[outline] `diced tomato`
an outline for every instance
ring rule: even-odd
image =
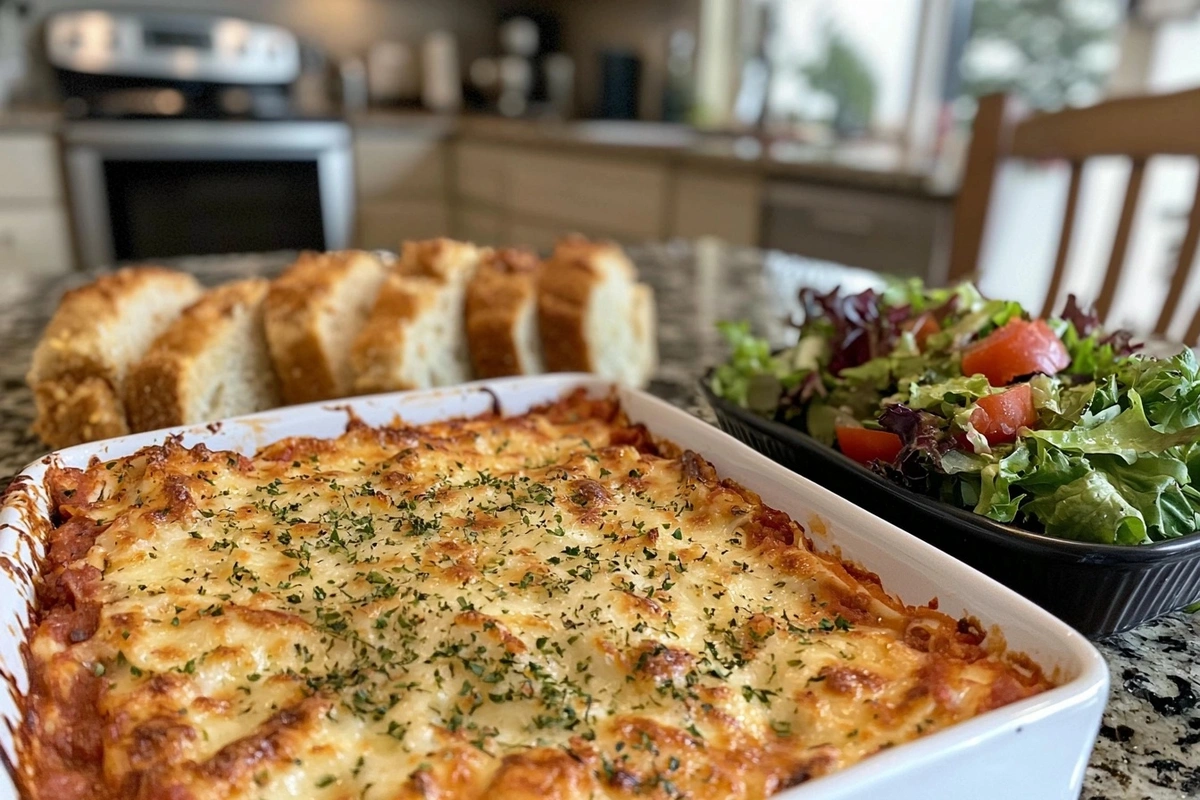
[[[938,323],[931,314],[925,313],[903,324],[904,331],[913,333],[917,346],[923,351],[929,337],[939,332],[941,329]]]
[[[1000,393],[981,398],[977,402],[977,408],[971,413],[971,425],[986,438],[989,444],[994,445],[1015,441],[1018,430],[1022,427],[1031,427],[1037,423],[1037,415],[1033,403],[1031,388],[1028,384],[1020,384]]]
[[[902,440],[894,433],[851,426],[838,426],[835,430],[838,445],[843,453],[853,460],[863,464],[868,464],[876,460],[892,463],[902,448]]]
[[[1003,386],[1012,382],[1015,377],[1036,373],[1055,374],[1070,364],[1070,357],[1064,345],[1042,319],[1030,322],[1016,318],[994,331],[988,336],[970,347],[963,353],[962,370],[965,375],[983,374],[993,386]]]

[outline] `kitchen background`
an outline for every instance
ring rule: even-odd
[[[1193,0],[758,0],[199,0],[154,4],[105,0],[0,0],[0,143],[0,273],[60,271],[193,253],[350,246],[396,248],[403,239],[447,234],[484,243],[521,243],[543,248],[568,230],[630,242],[707,236],[936,281],[946,274],[953,203],[977,95],[1008,89],[1034,109],[1086,104],[1105,97],[1200,86],[1200,4]],[[1002,173],[980,270],[983,288],[1038,306],[1049,278],[1067,182],[1065,165],[1023,165]],[[1159,158],[1151,161],[1129,255],[1150,292],[1165,291],[1197,180],[1195,160]],[[1065,289],[1092,296],[1105,266],[1129,165],[1099,158],[1088,166]],[[1159,299],[1126,294],[1131,303],[1114,309],[1114,323],[1146,328]]]

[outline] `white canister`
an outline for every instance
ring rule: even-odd
[[[422,51],[423,82],[422,93],[422,102],[430,110],[442,113],[452,113],[461,110],[463,101],[457,41],[453,33],[446,31],[436,31],[428,35],[424,41]]]

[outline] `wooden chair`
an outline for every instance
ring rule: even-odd
[[[989,95],[980,99],[961,189],[955,207],[949,277],[951,281],[968,279],[977,269],[996,172],[1005,159],[1064,160],[1070,164],[1070,180],[1052,277],[1042,315],[1052,314],[1058,302],[1074,228],[1084,163],[1091,157],[1120,156],[1130,159],[1132,166],[1103,283],[1094,304],[1102,320],[1108,315],[1121,279],[1148,159],[1159,154],[1200,157],[1200,88],[1171,94],[1116,99],[1083,108],[1023,117],[1007,95]],[[1200,240],[1200,176],[1167,297],[1154,329],[1154,335],[1163,336],[1178,309],[1179,298],[1188,280]],[[1196,311],[1187,330],[1186,343],[1193,344],[1200,336],[1200,310]]]

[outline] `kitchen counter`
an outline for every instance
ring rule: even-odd
[[[704,132],[687,125],[634,121],[577,120],[565,121],[510,119],[487,115],[440,115],[417,111],[370,111],[351,115],[348,121],[360,132],[466,140],[550,150],[566,150],[597,155],[650,159],[720,171],[760,175],[768,179],[788,180],[908,195],[931,199],[948,199],[954,195],[954,172],[930,157],[897,144],[878,142],[840,142],[822,145],[785,141],[765,142],[754,136]],[[15,131],[57,132],[63,123],[60,112],[46,107],[0,109],[0,133]]]
[[[358,130],[436,136],[514,146],[656,160],[710,169],[759,174],[766,178],[801,181],[934,198],[949,198],[954,191],[946,170],[932,158],[895,144],[872,142],[845,142],[822,145],[783,141],[765,143],[755,136],[704,132],[687,125],[634,121],[581,120],[567,121],[510,119],[483,115],[439,116],[415,112],[371,111],[350,118]]]
[[[1179,612],[1098,643],[1111,669],[1112,693],[1084,784],[1082,800],[1135,800],[1200,796],[1200,616]],[[645,279],[653,285],[659,299],[661,368],[650,390],[712,422],[711,412],[699,402],[694,382],[704,368],[722,358],[724,350],[713,324],[718,320],[748,317],[758,320],[767,336],[782,337],[786,327],[777,321],[787,312],[798,286],[864,288],[874,280],[871,274],[756,250],[677,242],[632,251]],[[29,430],[33,415],[32,398],[23,381],[33,346],[63,290],[87,280],[81,275],[52,280],[0,275],[0,487],[24,465],[46,452]],[[182,260],[179,264],[210,284],[247,274],[271,274],[287,262],[283,255]]]

